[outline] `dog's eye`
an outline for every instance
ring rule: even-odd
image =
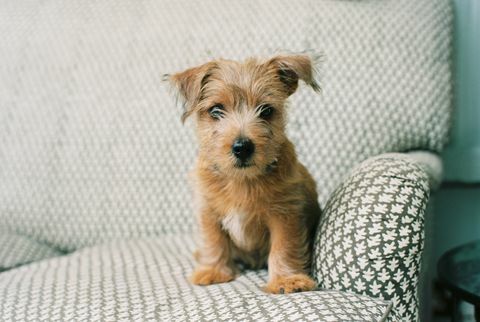
[[[224,108],[222,104],[215,104],[210,108],[208,112],[210,116],[214,119],[220,119],[224,114]]]
[[[263,105],[259,108],[261,108],[260,117],[264,119],[266,119],[270,118],[274,111],[274,109],[271,105],[265,104],[267,105]]]

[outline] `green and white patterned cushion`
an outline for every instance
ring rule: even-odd
[[[0,274],[0,320],[56,321],[246,321],[384,321],[387,317],[391,319],[391,302],[341,291],[320,291],[281,295],[270,295],[261,291],[261,286],[266,284],[267,274],[266,270],[245,272],[233,282],[205,287],[191,285],[186,278],[193,270],[192,254],[194,243],[190,234],[152,239],[124,241],[83,249],[68,255],[26,265]]]
[[[413,161],[390,156],[384,156],[368,160],[352,171],[351,175],[336,189],[327,203],[316,235],[313,268],[313,273],[321,288],[349,291],[393,301],[393,311],[407,321],[418,321],[418,300],[417,289],[424,238],[424,215],[430,192],[428,174]]]

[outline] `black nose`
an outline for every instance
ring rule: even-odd
[[[252,141],[248,139],[244,138],[237,138],[233,144],[232,148],[232,152],[237,158],[243,162],[247,160],[253,153],[255,149],[255,147]]]

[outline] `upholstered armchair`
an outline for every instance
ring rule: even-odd
[[[176,0],[148,1],[17,1],[0,1],[0,291],[0,318],[7,320],[236,320],[413,321],[418,319],[419,295],[418,289],[425,236],[425,214],[430,194],[440,180],[440,160],[435,156],[446,144],[451,112],[451,76],[450,67],[452,12],[448,0],[310,1],[270,0],[198,1]],[[187,278],[193,269],[196,227],[187,175],[196,155],[192,124],[181,125],[181,109],[175,105],[161,76],[218,57],[235,59],[269,55],[279,51],[303,51],[307,49],[323,53],[321,95],[303,88],[291,97],[287,130],[301,160],[316,179],[323,214],[316,234],[312,273],[320,288],[316,291],[274,296],[261,291],[267,277],[266,270],[242,272],[233,282],[202,287],[190,284]]]

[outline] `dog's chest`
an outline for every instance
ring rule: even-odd
[[[252,250],[257,243],[256,237],[251,225],[248,223],[247,218],[248,218],[247,214],[237,210],[231,210],[222,220],[222,226],[225,231],[227,231],[230,237],[237,247],[247,250]]]

